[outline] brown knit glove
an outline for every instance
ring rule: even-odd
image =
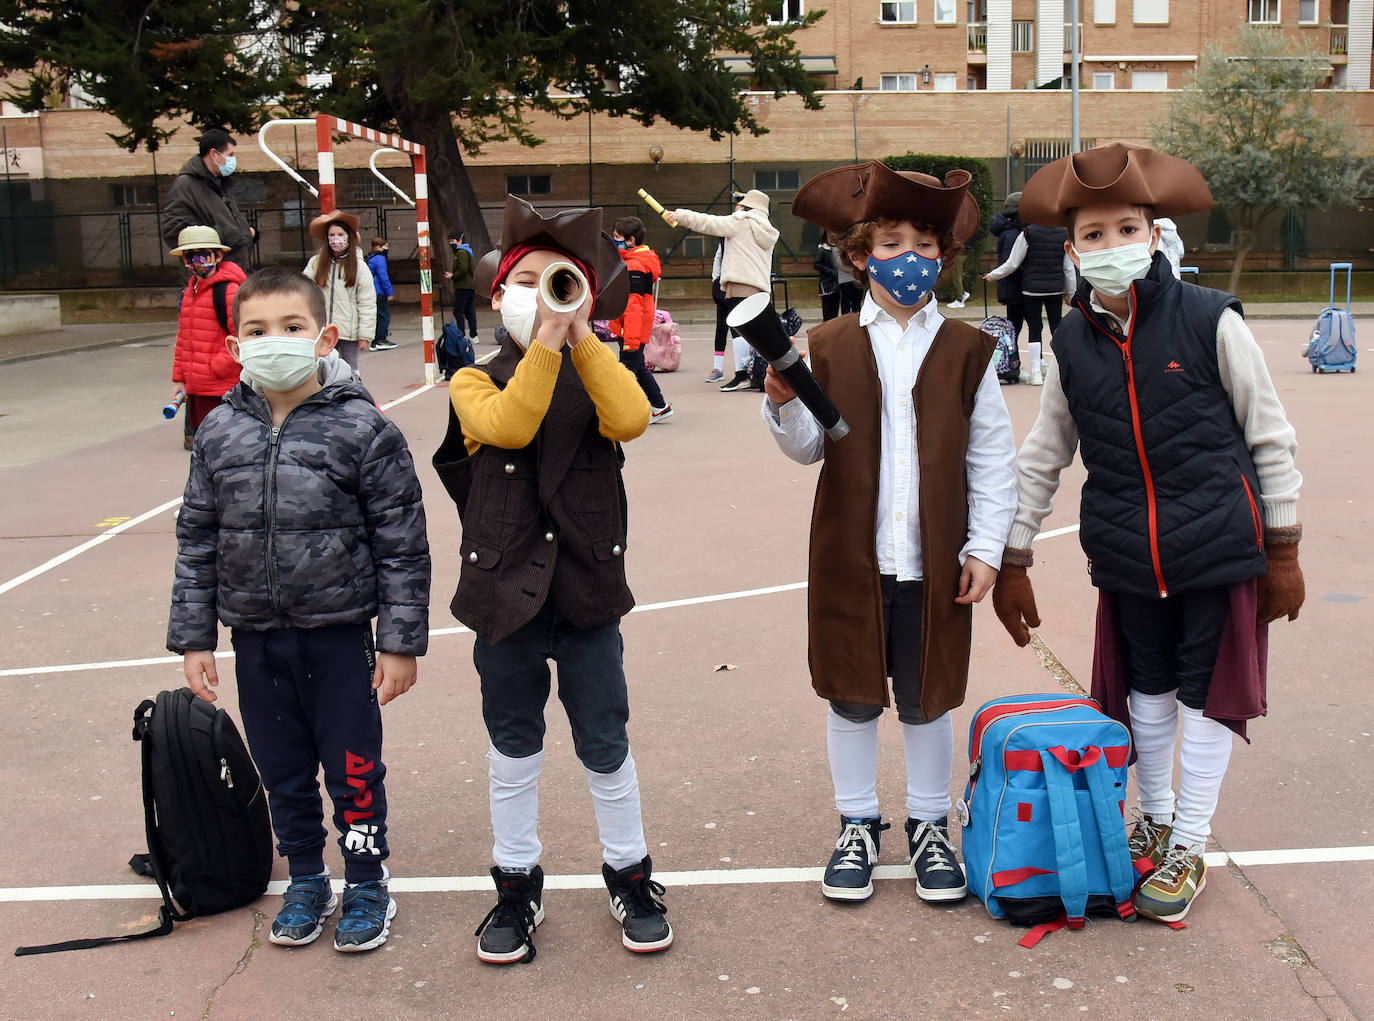
[[[1257,604],[1257,621],[1264,626],[1285,616],[1291,621],[1297,619],[1305,597],[1305,583],[1298,561],[1298,548],[1301,535],[1301,526],[1265,529],[1264,540],[1267,563],[1266,573],[1258,579]]]
[[[1007,549],[1004,554],[1003,563],[993,590],[993,605],[996,614],[1015,643],[1022,648],[1031,642],[1029,628],[1040,627],[1040,621],[1031,584],[1027,572],[1031,559],[1031,551]]]

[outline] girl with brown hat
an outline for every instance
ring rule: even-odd
[[[352,369],[357,370],[359,350],[367,350],[376,330],[377,300],[374,282],[359,245],[359,219],[338,209],[315,218],[310,225],[310,234],[321,241],[319,250],[307,263],[303,274],[314,280],[324,293],[328,322],[338,327],[339,337],[337,348],[340,356]]]
[[[995,372],[993,338],[964,323],[943,318],[935,304],[933,288],[980,222],[967,170],[950,171],[944,181],[919,173],[897,172],[876,161],[825,172],[797,191],[792,211],[823,228],[869,289],[860,311],[814,327],[808,335],[812,371],[852,429],[844,439],[832,441],[777,374],[769,370],[763,414],[781,451],[798,463],[826,462],[819,479],[810,535],[808,621],[812,686],[829,704],[826,739],[841,830],[822,879],[823,896],[849,902],[869,899],[883,829],[877,791],[878,721],[885,707],[895,702],[907,765],[906,835],[919,898],[929,902],[953,902],[967,895],[967,877],[947,833],[954,750],[952,710],[964,700],[970,655],[972,607],[993,586],[1015,505],[1012,427]]]
[[[1087,473],[1080,508],[1080,538],[1099,597],[1091,694],[1133,731],[1139,806],[1129,845],[1138,867],[1148,872],[1133,900],[1138,913],[1169,923],[1184,919],[1206,882],[1205,848],[1235,734],[1245,737],[1246,721],[1264,714],[1268,624],[1284,616],[1295,620],[1305,595],[1298,553],[1296,439],[1236,296],[1178,281],[1163,251],[1158,218],[1206,210],[1213,202],[1203,176],[1188,161],[1147,148],[1114,143],[1058,160],[1037,171],[1023,191],[1020,210],[1027,221],[1069,228],[1066,251],[1084,279],[1052,342],[1058,366],[1045,380],[1039,415],[1017,458],[1018,508],[994,595],[996,613],[1019,646],[1040,621],[1028,575],[1032,541],[1051,505],[1061,474],[1079,449]],[[1175,800],[1172,766],[1181,722],[1180,777]]]

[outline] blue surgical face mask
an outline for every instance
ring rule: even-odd
[[[887,259],[878,259],[870,253],[866,266],[869,276],[887,291],[901,306],[910,307],[919,304],[934,287],[942,268],[942,259],[933,260],[909,251]]]
[[[219,172],[222,177],[228,177],[234,173],[237,165],[236,156],[230,155],[224,157],[224,162],[219,168]]]

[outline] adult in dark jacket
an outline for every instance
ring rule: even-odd
[[[996,239],[997,263],[999,267],[1007,262],[1017,239],[1026,228],[1019,215],[1020,191],[1007,195],[1002,211],[995,214],[990,223],[989,229]],[[1004,305],[1007,317],[1013,325],[1017,347],[1013,366],[1019,370],[1019,335],[1025,320],[1025,308],[1021,288],[1021,275],[1018,269],[998,279],[989,274],[984,279],[995,279],[997,286],[996,294],[998,302]],[[1015,382],[1017,378],[1011,378],[1007,382]]]
[[[987,275],[987,279],[1000,280],[1018,270],[1028,332],[1029,372],[1022,380],[1033,385],[1043,385],[1044,375],[1042,364],[1042,308],[1049,325],[1052,338],[1061,321],[1061,304],[1066,296],[1065,246],[1069,237],[1064,227],[1027,224],[1015,241],[1006,260]]]
[[[250,247],[255,235],[226,186],[227,179],[236,169],[236,141],[223,129],[209,129],[199,139],[199,155],[191,158],[182,166],[168,193],[161,219],[161,236],[169,249],[176,246],[179,233],[183,228],[193,225],[213,226],[229,250],[225,257],[246,271],[250,269]]]
[[[828,321],[840,315],[840,298],[838,274],[834,257],[834,250],[824,236],[818,242],[813,264],[818,274],[818,283],[822,306],[823,321]]]

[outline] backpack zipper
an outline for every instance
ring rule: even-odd
[[[220,757],[220,779],[230,789],[234,788],[234,783],[231,771],[226,758]]]

